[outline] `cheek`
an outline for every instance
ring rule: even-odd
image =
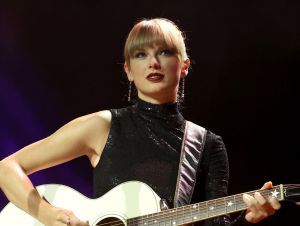
[[[144,69],[145,70],[143,66],[144,65],[138,64],[134,64],[133,66],[132,64],[131,71],[132,76],[138,76],[143,73]]]
[[[175,74],[180,74],[181,70],[181,67],[179,62],[177,61],[172,61],[171,63],[170,61],[167,67],[169,71]]]

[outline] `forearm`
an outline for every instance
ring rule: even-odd
[[[47,222],[47,218],[51,216],[53,209],[46,201],[41,198],[28,177],[21,167],[17,163],[13,161],[8,160],[4,160],[0,162],[0,184],[1,188],[7,197],[12,203],[43,223]]]

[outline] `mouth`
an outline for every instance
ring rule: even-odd
[[[152,82],[159,82],[163,80],[164,76],[163,74],[159,73],[153,73],[149,74],[146,78],[148,80]]]

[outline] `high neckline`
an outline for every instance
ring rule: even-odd
[[[138,109],[143,111],[155,113],[172,115],[176,115],[180,114],[179,108],[177,102],[173,103],[157,104],[150,103],[143,100],[139,98],[137,98],[134,104],[134,106]]]

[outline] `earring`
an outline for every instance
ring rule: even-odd
[[[185,88],[185,82],[184,78],[182,78],[181,85],[181,99],[183,102],[185,94],[185,92],[184,94]]]
[[[132,86],[132,81],[129,81],[129,85],[128,96],[127,98],[128,102],[131,102],[131,98]]]

